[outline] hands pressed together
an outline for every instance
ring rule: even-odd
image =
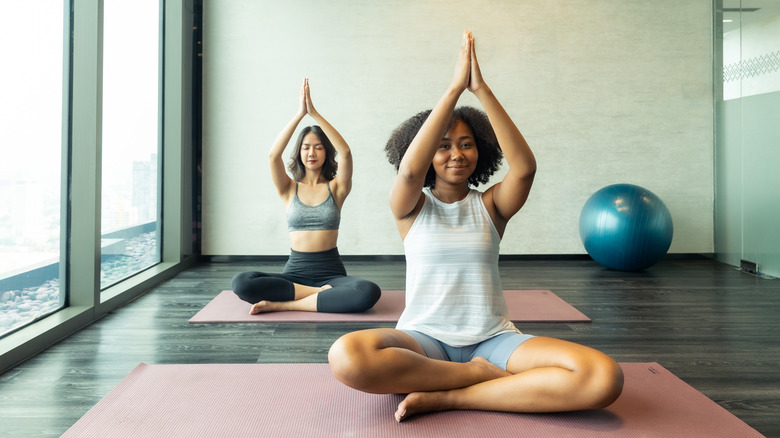
[[[463,34],[461,47],[452,83],[451,88],[460,93],[467,89],[473,93],[477,93],[478,91],[487,87],[482,76],[476,56],[473,32],[466,30]]]
[[[308,78],[304,78],[301,88],[300,93],[300,99],[299,103],[298,116],[301,118],[307,114],[314,116],[318,114],[312,102],[309,85]]]

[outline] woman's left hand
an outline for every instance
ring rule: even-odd
[[[479,67],[476,56],[474,39],[473,35],[470,31],[468,34],[469,40],[470,62],[470,71],[468,89],[473,93],[486,86]]]
[[[302,118],[306,115],[307,110],[306,109],[306,91],[308,78],[304,78],[304,79],[301,85],[298,110],[295,117]]]
[[[310,89],[309,84],[307,79],[304,87],[305,97],[306,110],[308,114],[314,116],[312,115],[318,114],[313,104],[310,93]]]

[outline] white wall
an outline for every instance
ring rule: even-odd
[[[403,254],[403,249],[386,202],[394,174],[382,151],[391,129],[416,112],[433,106],[450,82],[463,29],[473,29],[483,75],[534,149],[539,167],[529,201],[507,228],[502,245],[503,254],[585,254],[578,233],[579,212],[589,196],[603,186],[621,182],[643,185],[661,197],[672,212],[676,232],[669,252],[713,252],[712,2],[708,1],[581,0],[471,1],[432,0],[367,2],[362,0],[302,1],[209,0],[204,2],[203,163],[203,253],[209,255],[283,255],[289,253],[284,211],[268,176],[267,152],[275,136],[295,112],[301,78],[309,76],[315,105],[348,140],[356,162],[353,190],[343,209],[339,248],[342,254]],[[477,100],[466,93],[460,103],[479,106]]]

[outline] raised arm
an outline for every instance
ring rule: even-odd
[[[402,221],[412,215],[420,202],[426,175],[442,139],[459,97],[468,86],[470,70],[469,41],[468,34],[464,33],[461,47],[452,82],[444,94],[434,107],[405,153],[399,165],[398,173],[390,194],[390,207],[396,221]]]
[[[300,92],[299,107],[295,115],[277,136],[269,152],[269,156],[270,172],[273,183],[280,197],[286,201],[292,191],[294,181],[286,174],[283,156],[284,151],[291,139],[298,125],[307,112],[305,100],[307,84],[307,79],[304,79]]]
[[[493,218],[499,220],[502,228],[510,218],[520,210],[527,200],[533,181],[536,170],[536,161],[534,155],[525,139],[491,90],[484,81],[477,60],[474,47],[473,36],[469,33],[471,68],[468,88],[478,99],[484,108],[495,133],[500,146],[509,166],[509,170],[501,181],[486,191],[485,198],[489,203],[491,199],[498,216]]]
[[[341,206],[351,190],[352,184],[353,166],[353,162],[350,148],[345,140],[340,134],[315,108],[312,102],[308,81],[305,82],[305,99],[306,111],[316,122],[322,129],[335,148],[338,154],[338,171],[333,181],[332,188],[337,205]]]

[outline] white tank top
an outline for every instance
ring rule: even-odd
[[[498,269],[500,237],[482,201],[482,193],[472,189],[463,200],[448,204],[437,199],[428,188],[424,188],[425,201],[404,241],[406,260],[406,305],[397,325],[398,329],[419,331],[449,345],[457,347],[475,344],[505,332],[520,332],[509,319]]]

